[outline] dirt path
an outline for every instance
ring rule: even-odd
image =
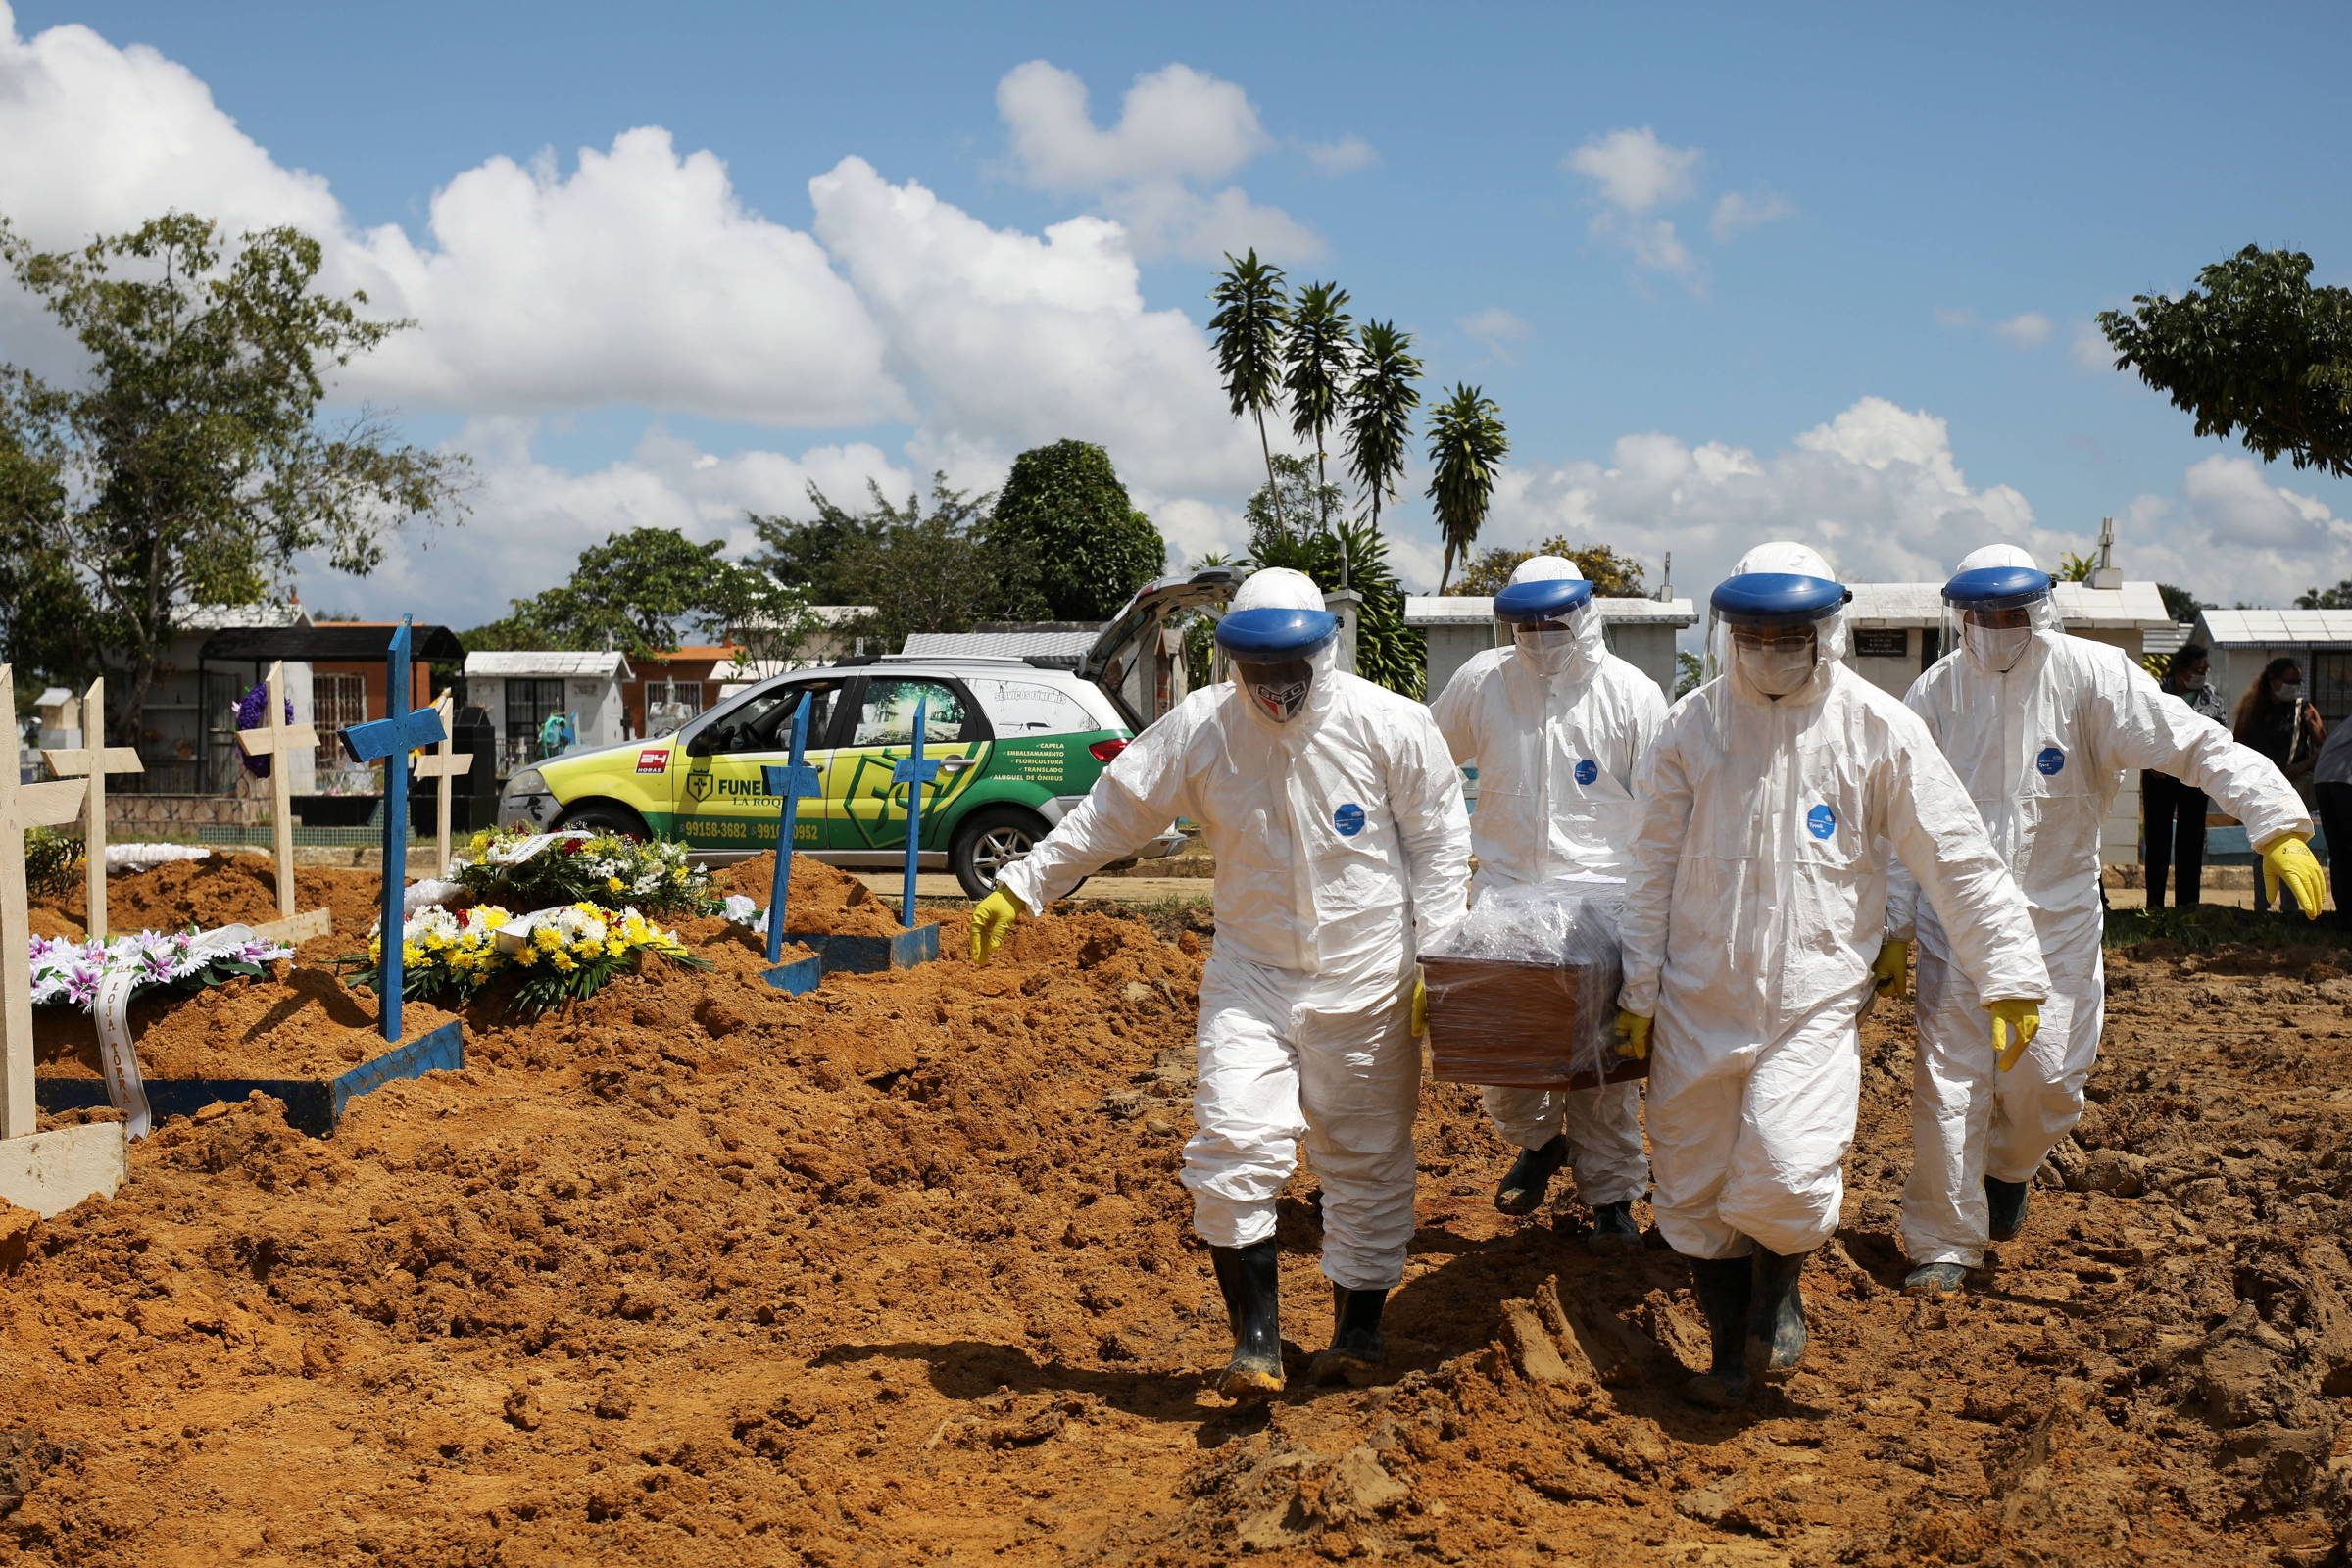
[[[1687,1412],[1669,1395],[1701,1340],[1671,1253],[1601,1263],[1577,1245],[1583,1210],[1512,1222],[1487,1202],[1501,1158],[1464,1090],[1433,1088],[1422,1115],[1420,1232],[1391,1317],[1396,1381],[1373,1390],[1295,1390],[1264,1412],[1234,1412],[1200,1387],[1227,1335],[1178,1183],[1200,941],[1187,916],[1146,922],[1096,909],[1023,927],[997,966],[940,965],[783,999],[742,973],[625,980],[565,1018],[515,1029],[479,1017],[469,1070],[379,1091],[335,1141],[291,1136],[266,1103],[170,1127],[137,1148],[134,1182],[116,1201],[0,1238],[0,1561],[172,1568],[217,1563],[1178,1564],[1415,1556],[1444,1562],[2336,1563],[2352,1519],[2352,1268],[2341,1250],[2352,1173],[2352,980],[2310,956],[2167,955],[2115,962],[2111,1039],[2082,1136],[2045,1174],[2028,1238],[2003,1248],[1988,1287],[1945,1307],[1901,1297],[1892,1209],[1907,1163],[1908,1013],[1896,1006],[1867,1031],[1867,1105],[1840,1239],[1812,1269],[1816,1352],[1788,1389],[1738,1418]],[[1286,1337],[1310,1348],[1328,1331],[1309,1178],[1284,1200]]]

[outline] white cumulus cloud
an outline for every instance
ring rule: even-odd
[[[1024,179],[1045,190],[1091,196],[1128,228],[1140,253],[1209,261],[1252,248],[1278,259],[1310,259],[1324,250],[1320,235],[1280,209],[1255,203],[1237,185],[1216,186],[1273,145],[1245,90],[1179,63],[1138,77],[1124,96],[1118,121],[1106,128],[1095,123],[1086,85],[1076,74],[1040,59],[1014,68],[998,82],[997,105]],[[1351,137],[1329,152],[1341,164],[1370,152]]]
[[[2024,312],[2006,318],[1994,324],[1991,330],[2011,346],[2023,349],[2034,349],[2047,342],[2054,330],[2054,323],[2047,316],[2034,312]]]
[[[1617,129],[1589,140],[1562,158],[1563,168],[1594,182],[1598,207],[1590,224],[1593,235],[1627,250],[1637,267],[1677,276],[1695,292],[1699,286],[1697,264],[1673,220],[1656,214],[1689,199],[1695,191],[1695,172],[1703,156],[1698,148],[1677,148],[1661,141],[1650,127]]]
[[[1483,344],[1497,357],[1506,360],[1515,359],[1517,348],[1532,336],[1532,329],[1524,319],[1509,310],[1491,306],[1461,318],[1457,324],[1466,335]]]
[[[1793,216],[1796,210],[1793,203],[1770,190],[1751,193],[1728,192],[1717,199],[1710,213],[1709,233],[1719,243],[1750,229]]]
[[[1304,152],[1314,172],[1326,177],[1339,177],[1373,167],[1380,161],[1377,150],[1360,136],[1348,134],[1334,142],[1306,144]]]

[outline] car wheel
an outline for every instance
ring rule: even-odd
[[[950,847],[949,863],[968,897],[981,900],[995,890],[1002,869],[1026,857],[1048,830],[1044,820],[1032,811],[1007,807],[979,809],[958,827]]]
[[[590,803],[566,811],[560,816],[554,826],[558,829],[582,829],[594,832],[609,832],[639,841],[648,841],[653,837],[643,819],[628,808],[607,803]]]

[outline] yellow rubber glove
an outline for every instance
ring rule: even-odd
[[[2322,869],[2308,848],[2306,840],[2293,834],[2282,835],[2262,851],[2265,888],[2269,899],[2284,905],[2278,894],[2281,882],[2291,892],[2307,918],[2317,919],[2325,904],[2326,885]]]
[[[1911,946],[1909,942],[1889,940],[1885,942],[1871,967],[1880,994],[1898,999],[1908,994],[1908,965]]]
[[[1021,902],[1003,887],[999,887],[974,908],[971,929],[971,955],[974,965],[985,965],[1021,915],[1027,912]]]
[[[1622,1038],[1617,1053],[1622,1056],[1637,1060],[1644,1059],[1648,1056],[1652,1019],[1621,1008],[1616,1013],[1615,1031]]]
[[[1428,1032],[1428,1002],[1425,980],[1417,970],[1411,1001],[1411,1034],[1417,1038],[1426,1036]]]
[[[2038,1002],[2028,999],[2002,999],[1988,1004],[1987,1009],[1992,1016],[1992,1045],[1998,1056],[1998,1070],[2005,1072],[2011,1069],[2037,1033],[2040,1023]]]

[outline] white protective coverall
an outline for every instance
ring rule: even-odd
[[[1648,1103],[1656,1221],[1672,1247],[1690,1257],[1740,1256],[1753,1242],[1781,1255],[1813,1250],[1833,1235],[1860,1096],[1857,1013],[1874,987],[1870,966],[1886,937],[1887,847],[1912,870],[1944,921],[1979,1001],[2042,997],[2047,987],[2027,910],[1952,771],[1914,713],[1846,667],[1842,613],[1819,623],[1820,659],[1809,680],[1776,702],[1753,687],[1738,660],[1672,709],[1636,786],[1641,804],[1623,922],[1625,976],[1621,1006],[1653,1019]],[[1752,551],[1740,568],[1832,576],[1813,551],[1784,544]]]
[[[1029,910],[1040,911],[1102,864],[1137,853],[1179,815],[1200,821],[1215,860],[1215,939],[1200,993],[1195,1135],[1186,1147],[1182,1181],[1195,1195],[1195,1228],[1211,1246],[1244,1248],[1274,1233],[1277,1195],[1293,1173],[1302,1137],[1323,1192],[1324,1274],[1346,1290],[1388,1290],[1398,1286],[1414,1219],[1415,1153],[1411,1133],[1421,1074],[1421,1050],[1409,1027],[1417,948],[1451,929],[1465,912],[1470,838],[1458,773],[1426,708],[1336,668],[1336,649],[1319,651],[1304,709],[1287,723],[1270,719],[1227,681],[1197,691],[1139,736],[1108,768],[1088,798],[1000,880]],[[1323,609],[1322,596],[1301,573],[1270,568],[1251,575],[1231,608]]]
[[[1530,886],[1574,873],[1626,876],[1635,818],[1634,774],[1665,717],[1666,702],[1656,682],[1605,649],[1600,616],[1580,616],[1575,639],[1546,671],[1547,657],[1516,646],[1481,652],[1456,672],[1432,710],[1456,762],[1478,764],[1480,794],[1470,824],[1478,862],[1472,898],[1490,889]],[[1522,1150],[1537,1150],[1564,1129],[1572,1146],[1579,1198],[1590,1206],[1640,1199],[1649,1183],[1640,1121],[1638,1081],[1574,1093],[1497,1086],[1483,1090],[1484,1105],[1498,1134]],[[1540,555],[1517,567],[1511,583],[1580,576],[1574,562]]]
[[[2037,1035],[2009,1073],[1999,1073],[1972,990],[1952,969],[1969,967],[1937,906],[1916,909],[1918,1051],[1914,1074],[1913,1167],[1905,1192],[1900,1230],[1912,1262],[1981,1265],[1989,1231],[1984,1178],[2026,1182],[2078,1122],[2100,1037],[2104,1010],[2099,834],[2126,768],[2156,768],[2207,793],[2245,824],[2256,847],[2313,827],[2299,798],[2273,762],[2171,697],[2119,649],[2040,628],[2014,667],[1996,674],[1965,648],[1947,655],[1917,679],[1906,698],[1956,771],[2026,899],[2051,984]],[[2034,564],[2021,549],[1997,545],[1969,555],[1957,569]],[[1890,936],[1911,939],[1916,901],[1898,876],[1890,911]]]

